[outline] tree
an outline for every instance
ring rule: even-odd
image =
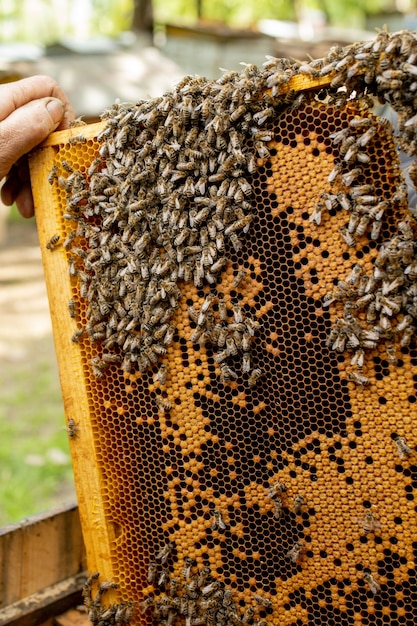
[[[134,0],[134,4],[132,22],[131,27],[133,31],[140,31],[153,32],[153,11],[152,0]]]

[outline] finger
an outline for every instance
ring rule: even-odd
[[[2,148],[0,164],[0,179],[4,177],[13,165],[21,157],[45,139],[62,121],[64,114],[64,106],[59,99],[44,98],[24,105],[10,114],[7,118],[0,122],[0,144]]]
[[[33,217],[34,213],[34,205],[31,187],[29,183],[24,183],[20,188],[17,195],[15,199],[16,205],[22,217],[27,218]]]
[[[14,202],[19,190],[21,184],[17,173],[15,169],[13,168],[4,183],[1,189],[1,198],[4,204],[10,207]]]
[[[6,118],[14,111],[30,102],[47,97],[57,98],[64,104],[65,114],[60,127],[67,128],[70,120],[74,118],[74,114],[70,103],[66,95],[58,84],[49,76],[38,75],[10,83],[0,84],[0,121]]]
[[[34,215],[34,205],[30,181],[28,163],[26,162],[25,164],[18,167],[13,167],[7,179],[1,189],[1,198],[4,204],[9,206],[16,202],[17,207],[22,216],[22,217],[29,218]]]

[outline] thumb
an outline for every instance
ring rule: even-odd
[[[50,98],[46,103],[46,109],[50,117],[51,123],[51,132],[57,127],[62,120],[64,116],[65,111],[65,107],[63,103],[59,99],[55,98]]]
[[[6,175],[14,163],[40,143],[54,130],[58,127],[64,116],[65,106],[59,99],[48,97],[32,101],[18,108],[0,122],[0,145],[2,149],[0,164],[0,179]]]

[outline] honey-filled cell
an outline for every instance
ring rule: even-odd
[[[165,96],[136,104],[116,104],[103,114],[103,122],[54,134],[31,159],[31,176],[67,418],[76,427],[70,440],[90,577],[85,592],[91,622],[115,624],[258,625],[413,624],[415,587],[415,458],[416,349],[415,218],[407,203],[415,177],[415,35],[406,31],[393,35],[381,31],[374,41],[330,52],[329,57],[306,64],[269,58],[262,69],[248,64],[241,73],[228,72],[218,81],[188,76]],[[378,111],[378,102],[388,102],[397,116],[397,130]]]

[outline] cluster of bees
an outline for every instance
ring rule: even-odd
[[[210,291],[197,316],[193,341],[200,344],[208,341],[228,354],[218,357],[224,380],[237,376],[225,361],[230,355],[242,354],[242,367],[252,385],[260,373],[251,369],[249,348],[258,325],[240,310],[238,297],[233,303],[234,324],[226,324],[224,303],[215,288],[228,261],[228,249],[242,250],[242,239],[254,217],[250,200],[252,189],[248,178],[256,169],[256,155],[265,156],[269,153],[265,145],[272,135],[259,127],[267,120],[259,93],[263,86],[262,71],[249,65],[242,74],[230,73],[217,82],[187,76],[173,91],[159,98],[134,105],[117,104],[102,115],[108,122],[99,136],[100,156],[92,163],[85,176],[64,163],[65,176],[52,175],[66,191],[68,211],[64,217],[77,223],[64,244],[69,253],[71,275],[79,277],[80,295],[88,301],[86,331],[93,342],[101,342],[104,354],[91,365],[99,377],[112,361],[121,361],[123,370],[137,369],[142,371],[157,363],[171,341],[176,329],[170,324],[181,297],[179,283],[192,281],[199,290],[208,285]],[[218,321],[214,320],[210,304],[216,296],[219,309]],[[245,270],[237,268],[234,282],[237,288]]]
[[[238,374],[227,362],[228,357],[232,357],[242,353],[242,372],[248,374],[248,386],[252,388],[264,373],[260,368],[251,368],[250,348],[252,340],[260,325],[258,321],[246,315],[237,301],[230,311],[224,299],[212,291],[205,298],[199,310],[192,306],[188,308],[189,317],[195,327],[190,337],[193,342],[203,346],[208,342],[218,350],[214,361],[220,365],[220,381],[225,382],[238,378]],[[217,304],[217,312],[213,310],[213,304]],[[234,280],[234,285],[237,289],[238,280]],[[231,312],[233,322],[229,322]]]
[[[183,620],[187,626],[241,626],[245,624],[251,624],[255,626],[267,626],[267,622],[262,619],[255,620],[257,611],[266,613],[272,605],[269,599],[259,594],[254,595],[255,606],[242,607],[235,602],[231,590],[224,587],[221,582],[212,578],[209,567],[198,568],[195,561],[189,557],[184,557],[181,580],[170,576],[169,569],[167,563],[174,547],[172,543],[168,543],[157,555],[155,561],[150,563],[148,570],[148,581],[154,590],[141,604],[141,613],[145,614],[151,608],[155,623],[170,626],[177,622],[178,618]]]
[[[351,372],[350,377],[357,385],[368,384],[368,378],[361,373],[366,351],[375,349],[380,342],[385,343],[388,361],[392,364],[397,364],[396,344],[403,348],[408,347],[416,331],[417,309],[415,208],[408,209],[408,189],[404,179],[392,197],[386,197],[374,185],[366,183],[366,168],[372,165],[371,154],[367,149],[378,137],[378,132],[382,125],[385,132],[390,132],[397,148],[414,158],[417,151],[417,39],[415,33],[403,31],[391,35],[383,29],[373,41],[354,44],[346,48],[333,47],[327,58],[316,60],[298,67],[297,72],[317,78],[331,74],[330,88],[327,94],[328,103],[342,105],[354,96],[362,110],[361,115],[354,118],[332,137],[338,156],[328,181],[336,188],[333,194],[323,193],[309,220],[320,225],[323,211],[342,208],[349,216],[345,226],[340,229],[341,238],[350,246],[355,246],[358,239],[367,233],[373,241],[379,241],[385,217],[401,209],[406,217],[398,223],[396,233],[380,245],[372,274],[368,275],[360,264],[356,264],[349,275],[338,283],[335,290],[325,296],[325,307],[338,300],[344,303],[343,314],[336,322],[327,340],[327,346],[336,351],[353,353],[351,364],[357,367],[358,372]],[[386,118],[376,118],[372,113],[377,102],[390,105],[397,115],[396,133]],[[278,78],[271,77],[267,83],[278,91],[281,83],[288,80],[288,68],[282,66]],[[413,160],[406,173],[407,179],[415,186],[417,182],[417,164]]]
[[[324,63],[313,62],[305,72],[320,77],[331,71],[333,92],[329,92],[329,102],[345,101],[354,96],[362,109],[361,115],[354,117],[332,137],[338,155],[328,181],[336,188],[333,194],[324,193],[310,217],[310,221],[320,224],[322,211],[341,208],[347,212],[348,220],[339,232],[348,246],[355,246],[359,238],[366,234],[374,241],[379,241],[384,222],[400,211],[404,219],[398,220],[395,233],[379,245],[372,272],[368,274],[358,262],[347,277],[339,281],[335,289],[324,298],[324,305],[328,306],[334,302],[343,302],[343,314],[336,322],[327,340],[327,346],[336,351],[353,353],[351,364],[357,367],[357,372],[351,372],[350,378],[360,386],[370,382],[361,372],[367,350],[374,350],[381,341],[385,345],[388,362],[395,365],[397,361],[397,348],[408,348],[416,330],[417,310],[416,237],[415,208],[408,209],[408,190],[405,179],[415,186],[417,165],[413,160],[394,194],[389,197],[366,180],[367,167],[372,166],[372,158],[381,128],[390,135],[397,149],[414,158],[417,150],[417,41],[415,33],[404,31],[390,35],[384,30],[372,41],[353,45],[342,51],[335,48]],[[372,114],[377,99],[382,104],[388,104],[394,110],[398,120],[396,133],[388,120]]]
[[[346,348],[354,352],[350,363],[361,369],[363,365],[365,349],[376,349],[378,342],[385,341],[388,362],[394,365],[397,363],[397,352],[395,343],[398,338],[401,348],[408,347],[415,332],[415,321],[417,317],[417,294],[415,248],[413,230],[409,220],[404,220],[398,223],[399,232],[386,242],[382,243],[375,261],[372,275],[366,275],[359,264],[354,267],[347,280],[339,282],[336,290],[328,295],[325,304],[341,299],[345,301],[343,313],[343,317],[339,319],[329,335],[326,345],[342,353]],[[368,328],[362,328],[356,312],[365,311],[365,318]],[[366,377],[353,373],[353,380],[359,384],[366,384]]]
[[[192,281],[198,289],[205,289],[206,298],[199,312],[190,309],[190,318],[197,324],[191,340],[203,346],[207,341],[217,350],[223,381],[238,377],[230,366],[229,357],[241,354],[243,371],[253,385],[261,374],[251,370],[250,349],[257,324],[240,310],[239,298],[233,304],[233,324],[227,324],[224,303],[216,288],[229,259],[229,250],[240,251],[254,216],[251,200],[251,178],[259,160],[269,158],[268,142],[273,138],[268,126],[282,106],[298,107],[307,95],[290,88],[290,79],[299,74],[315,78],[329,76],[328,102],[341,105],[353,97],[363,103],[363,116],[354,118],[332,138],[338,155],[329,180],[339,191],[323,195],[310,218],[319,225],[322,211],[341,206],[350,216],[340,235],[350,245],[367,232],[378,241],[385,214],[400,207],[407,207],[407,189],[404,183],[393,198],[384,198],[363,179],[370,159],[367,149],[379,132],[373,115],[369,114],[377,99],[392,106],[398,115],[397,147],[414,157],[416,150],[417,37],[406,31],[391,35],[382,30],[373,41],[332,49],[327,57],[306,63],[268,58],[262,69],[247,64],[242,72],[226,72],[217,82],[199,77],[185,77],[174,89],[163,96],[134,105],[118,103],[102,114],[107,124],[98,137],[101,152],[84,175],[63,162],[64,177],[51,173],[67,191],[68,218],[78,225],[65,242],[69,252],[70,274],[79,277],[81,295],[88,303],[86,328],[80,330],[74,340],[85,330],[93,342],[101,342],[104,354],[91,364],[97,377],[113,362],[121,362],[123,370],[144,370],[158,362],[176,333],[171,321],[182,295],[178,283]],[[359,264],[324,302],[345,301],[345,310],[329,337],[328,345],[338,351],[353,350],[353,364],[361,367],[366,349],[373,349],[379,341],[386,341],[391,362],[396,360],[393,338],[400,332],[402,347],[408,344],[415,331],[416,307],[416,277],[414,224],[403,220],[396,235],[381,246],[372,276],[366,276]],[[366,329],[355,313],[366,311]],[[217,298],[219,313],[216,320],[211,304]],[[415,162],[409,172],[411,181],[417,178]],[[367,382],[359,373],[354,382]],[[236,284],[242,270],[236,269]]]
[[[93,573],[87,579],[82,590],[82,594],[89,621],[95,626],[122,626],[130,622],[133,616],[134,611],[132,602],[106,605],[102,600],[105,593],[112,589],[118,589],[118,584],[111,582],[102,582],[98,584],[98,588],[95,594],[92,593],[93,585],[97,583],[99,577],[99,573]]]

